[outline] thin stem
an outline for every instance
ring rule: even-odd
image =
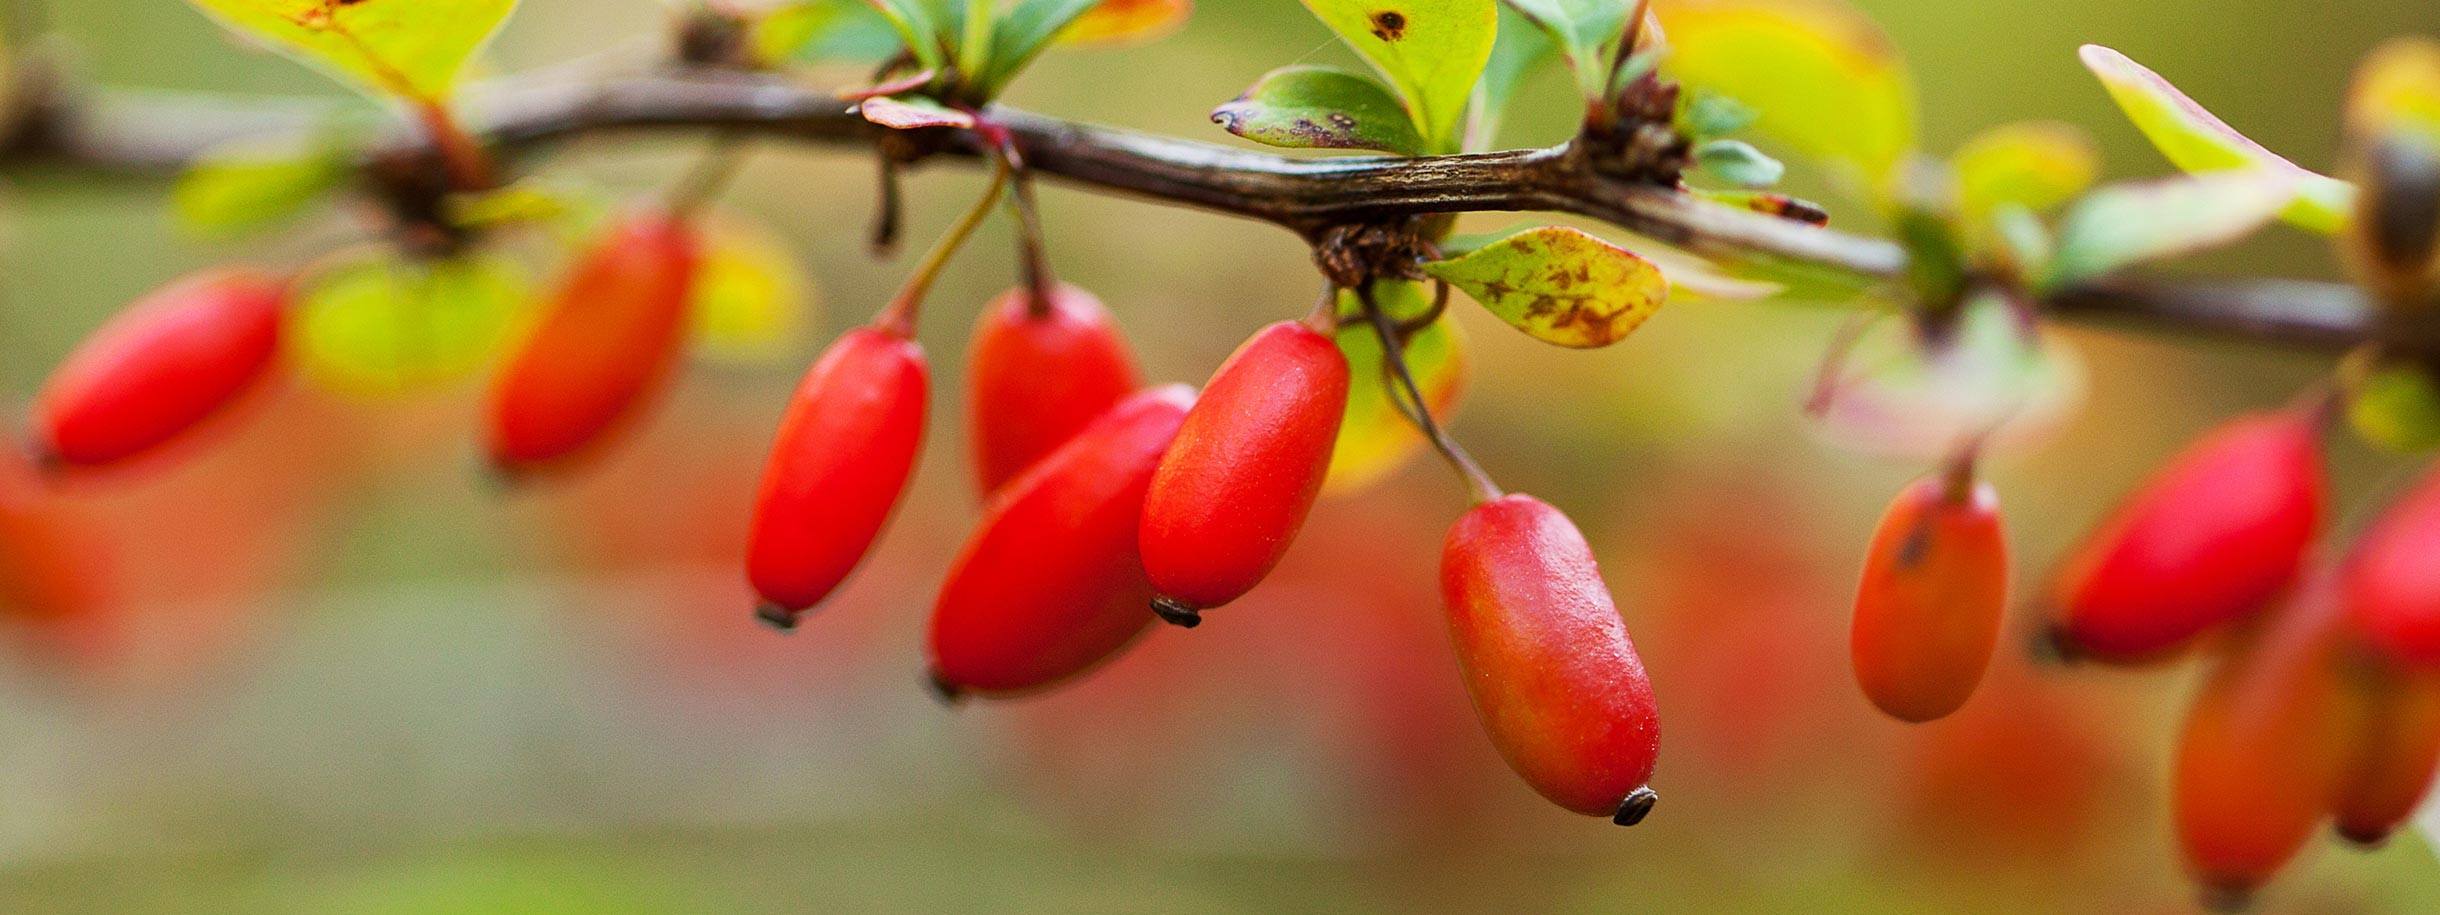
[[[1018,221],[1017,242],[1020,266],[1024,282],[1029,290],[1029,313],[1038,318],[1048,316],[1057,285],[1056,276],[1049,264],[1033,181],[1022,156],[1012,142],[1000,144],[1000,158],[1011,177],[1011,204]]]
[[[1384,367],[1392,382],[1389,392],[1391,401],[1468,484],[1475,502],[1482,503],[1500,498],[1504,493],[1479,464],[1447,432],[1434,416],[1411,371],[1397,326],[1381,306],[1368,283],[1356,289],[1357,295],[1383,349]]]
[[[999,198],[1008,181],[1011,169],[1003,159],[993,171],[989,184],[982,196],[927,253],[899,292],[875,319],[875,326],[906,338],[913,335],[918,311],[924,298],[941,271],[998,204]]]
[[[435,100],[418,100],[412,103],[417,117],[448,175],[453,188],[462,191],[484,190],[497,186],[496,169],[490,154],[483,144],[464,128],[446,104]]]

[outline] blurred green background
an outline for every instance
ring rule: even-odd
[[[861,156],[771,144],[753,159],[726,207],[774,227],[812,270],[822,313],[793,357],[762,366],[696,365],[652,420],[584,479],[503,495],[473,473],[471,383],[401,401],[286,391],[210,452],[161,473],[73,493],[122,608],[99,635],[71,647],[33,644],[0,667],[0,910],[350,912],[2184,911],[2191,899],[2169,844],[2163,767],[2192,666],[2129,673],[2036,669],[2009,646],[1978,699],[1952,721],[1906,728],[1872,714],[1846,673],[1845,618],[1857,557],[1883,501],[1924,463],[1859,457],[1820,442],[1797,408],[1839,314],[1802,305],[1681,303],[1614,348],[1581,353],[1538,346],[1468,308],[1473,383],[1455,426],[1506,486],[1554,501],[1587,528],[1657,682],[1666,728],[1657,815],[1631,831],[1555,811],[1508,775],[1474,726],[1441,630],[1432,563],[1462,493],[1439,465],[1419,460],[1379,487],[1325,503],[1279,576],[1199,631],[1161,631],[1090,681],[1044,698],[943,710],[919,688],[921,626],[938,576],[972,519],[956,376],[972,308],[1012,280],[1005,226],[996,226],[946,277],[923,324],[938,372],[935,428],[912,499],[864,573],[791,639],[752,626],[736,557],[769,433],[805,357],[881,303],[905,266],[865,255],[871,167]],[[2268,146],[2318,168],[2332,162],[2338,100],[2355,59],[2384,36],[2433,27],[2429,0],[1987,3],[1857,0],[1901,45],[1922,82],[1928,148],[1938,151],[2000,121],[2051,117],[2087,126],[2117,178],[2167,171],[2076,63],[2078,43],[2107,43],[2156,68]],[[2067,329],[2089,377],[2083,407],[2056,430],[1995,460],[2025,584],[2162,454],[2231,411],[2274,404],[2327,368],[2325,359],[2275,349]],[[364,230],[347,212],[268,242],[198,245],[170,228],[158,185],[17,172],[0,193],[0,411],[14,412],[72,343],[129,298],[190,267],[236,258],[299,264]],[[1044,199],[1058,268],[1109,301],[1155,379],[1199,380],[1254,326],[1305,310],[1316,283],[1297,239],[1263,225],[1051,188]],[[1011,103],[1059,115],[1220,141],[1205,113],[1270,67],[1345,53],[1290,0],[1203,0],[1184,31],[1149,45],[1056,53],[1018,83]],[[51,6],[83,72],[102,85],[273,94],[326,91],[297,65],[245,49],[174,0],[92,0]],[[2440,865],[2419,835],[2366,855],[2317,846],[2265,901],[2271,911],[2408,912],[2440,910]],[[526,0],[490,58],[503,73],[598,53],[649,57],[667,10],[645,0]],[[550,171],[642,194],[675,174],[699,140],[585,141],[554,156]],[[2325,242],[2276,229],[2192,269],[2331,275]],[[1544,74],[1509,127],[1515,144],[1563,138],[1573,106],[1557,74]],[[912,183],[918,243],[972,196],[977,175],[939,168]],[[2347,506],[2396,488],[2410,463],[2348,444],[2337,458]]]

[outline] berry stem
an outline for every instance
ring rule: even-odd
[[[870,231],[870,249],[877,258],[886,259],[894,255],[901,232],[903,217],[902,168],[898,160],[886,152],[877,157],[877,192],[876,209]]]
[[[496,165],[482,143],[464,129],[448,106],[439,100],[418,98],[411,103],[416,117],[436,151],[454,189],[462,191],[483,190],[497,186]]]
[[[748,157],[748,142],[742,134],[730,131],[717,134],[702,155],[665,193],[665,206],[672,215],[682,218],[691,218],[719,197],[737,176]]]
[[[1454,440],[1434,417],[1411,372],[1397,327],[1385,310],[1381,308],[1370,284],[1356,288],[1356,292],[1382,346],[1385,372],[1390,376],[1389,394],[1392,402],[1469,485],[1475,502],[1479,504],[1500,498],[1504,493],[1476,461]]]
[[[926,254],[897,294],[875,319],[874,326],[902,337],[912,337],[922,301],[943,268],[995,208],[1012,172],[1008,163],[1003,158],[994,169],[988,186],[982,196]]]
[[[1015,145],[1004,138],[999,145],[999,154],[1010,175],[1010,202],[1018,220],[1017,243],[1023,280],[1029,290],[1028,311],[1035,318],[1047,317],[1058,280],[1048,262],[1042,226],[1032,177]]]

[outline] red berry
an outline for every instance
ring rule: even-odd
[[[2348,602],[2368,640],[2396,658],[2419,667],[2440,668],[2440,472],[2433,472],[2385,513],[2361,538],[2342,567],[2342,582]]]
[[[696,231],[681,216],[649,210],[626,217],[583,252],[549,304],[536,329],[513,355],[493,387],[489,409],[488,454],[502,471],[529,471],[560,462],[605,439],[622,421],[635,417],[663,386],[680,353],[693,283],[701,256]]]
[[[2174,772],[2174,811],[2178,836],[2190,870],[2216,902],[2235,903],[2250,895],[2293,858],[2331,809],[2346,759],[2346,708],[2340,664],[2347,643],[2343,609],[2324,596],[2308,593],[2234,645],[2197,695],[2177,744]]]
[[[1961,707],[1979,684],[1995,647],[2006,597],[2007,554],[1995,492],[1988,483],[1970,483],[1943,475],[1916,480],[1895,498],[1874,535],[1858,592],[1851,635],[1852,658],[1858,682],[1874,704],[1888,715],[1910,723],[1940,719]]]
[[[207,271],[170,284],[136,302],[81,344],[45,385],[36,408],[36,447],[51,459],[75,466],[110,465],[143,454],[173,439],[230,405],[267,375],[276,361],[288,295],[284,282],[261,272],[243,268]]]
[[[793,625],[796,615],[825,599],[857,566],[882,531],[910,476],[923,434],[927,394],[927,371],[920,345],[886,329],[866,327],[847,332],[814,363],[800,384],[780,426],[758,498],[749,545],[748,568],[752,584],[766,604],[763,618],[784,628]]]
[[[2352,681],[2363,705],[2363,714],[2335,804],[2336,828],[2342,837],[2362,845],[2376,845],[2386,840],[2419,809],[2440,766],[2440,673],[2399,671],[2377,663]]]
[[[2070,654],[2120,662],[2145,660],[2178,650],[2206,632],[2257,611],[2275,599],[2294,579],[2320,522],[2326,496],[2317,418],[2301,410],[2235,419],[2186,449],[2132,496],[2078,551],[2057,583],[2056,598],[2064,615],[2055,631],[2062,648]]]
[[[1184,627],[1197,624],[1200,610],[1225,605],[1253,589],[1282,558],[1314,502],[1325,477],[1348,397],[1348,362],[1329,336],[1301,322],[1286,321],[1267,326],[1246,342],[1219,367],[1158,469],[1146,499],[1141,531],[1144,563],[1159,596],[1156,605],[1163,617]]]
[[[1529,496],[1508,495],[1474,507],[1453,526],[1444,545],[1441,582],[1456,652],[1480,718],[1490,738],[1513,769],[1546,798],[1567,809],[1632,825],[1647,813],[1655,797],[1648,787],[1659,747],[1659,727],[1651,685],[1584,538],[1562,512]]]
[[[988,495],[1079,432],[1140,385],[1132,354],[1100,301],[1079,287],[1060,285],[1040,304],[1025,286],[1010,290],[986,306],[978,323],[969,355],[969,426],[980,490]]]
[[[1154,469],[1175,437],[1194,399],[1191,390],[1181,385],[1147,391],[1129,398],[1001,489],[950,570],[930,624],[930,650],[934,681],[950,696],[970,691],[1001,696],[1045,687],[1086,671],[1129,644],[1153,618],[1143,610],[1152,593],[1137,550],[1137,526]]]

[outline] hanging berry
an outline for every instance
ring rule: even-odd
[[[581,255],[547,307],[539,325],[512,356],[491,391],[487,448],[494,467],[507,474],[525,473],[557,464],[604,440],[619,424],[636,416],[664,385],[682,350],[688,303],[701,256],[698,234],[684,216],[651,209],[624,217]]]
[[[2052,632],[2067,654],[2115,662],[2138,662],[2176,651],[2205,633],[2263,608],[2292,583],[2321,519],[2326,496],[2320,443],[2321,410],[2298,409],[2235,419],[2190,446],[2151,478],[2078,550],[2056,583],[2055,597],[2062,614]]]
[[[1509,765],[1542,795],[1566,809],[1632,826],[1647,814],[1657,797],[1648,786],[1659,748],[1659,726],[1651,685],[1586,541],[1573,523],[1555,508],[1525,495],[1504,495],[1476,505],[1452,527],[1442,553],[1442,587],[1457,655],[1484,728]]]
[[[2349,682],[2362,708],[2352,752],[2340,782],[2335,808],[2337,832],[2348,841],[2367,846],[2382,844],[2419,809],[2440,766],[2440,673],[2400,670],[2377,658],[2361,665]]]
[[[1282,321],[1258,331],[1220,366],[1160,465],[1146,499],[1141,535],[1144,563],[1158,595],[1153,604],[1163,619],[1188,628],[1200,623],[1200,611],[1232,602],[1258,584],[1282,558],[1310,509],[1326,476],[1349,390],[1349,364],[1328,333],[1307,322]]]
[[[758,615],[777,627],[792,628],[799,614],[824,600],[859,564],[886,525],[912,471],[922,438],[928,392],[927,369],[920,345],[886,324],[846,332],[815,362],[801,382],[782,420],[758,497],[749,543],[748,576],[764,603]]]
[[[2347,600],[2368,640],[2394,658],[2421,668],[2440,668],[2440,469],[2430,473],[2368,529],[2348,556],[2341,573]]]
[[[1975,480],[1970,462],[1961,462],[1952,472],[1913,481],[1894,499],[1874,535],[1858,591],[1851,633],[1852,660],[1859,685],[1878,709],[1904,722],[1924,722],[1944,717],[1965,704],[1981,680],[1996,644],[2006,597],[2007,555],[1996,493],[1989,483]]]
[[[227,268],[192,275],[144,296],[82,343],[45,384],[35,408],[34,448],[47,460],[78,467],[110,466],[153,451],[225,409],[268,376],[276,362],[289,295],[285,282],[266,273],[248,268]]]
[[[1000,490],[948,574],[929,628],[932,676],[944,695],[1004,695],[1040,689],[1077,675],[1117,653],[1152,622],[1144,608],[1152,593],[1137,548],[1137,527],[1154,470],[1187,416],[1194,395],[1184,385],[1144,391],[1126,400]]]
[[[2180,845],[2190,869],[2215,905],[2239,905],[2292,859],[2331,810],[2349,754],[2341,654],[2347,643],[2343,609],[2325,594],[2308,593],[2284,606],[2229,649],[2194,701],[2177,744],[2174,767],[2174,816]]]
[[[1131,351],[1097,298],[1081,288],[1062,284],[1046,296],[1035,296],[1026,285],[1011,289],[986,305],[975,330],[969,357],[969,426],[980,491],[991,493],[1069,439],[1140,385]]]

